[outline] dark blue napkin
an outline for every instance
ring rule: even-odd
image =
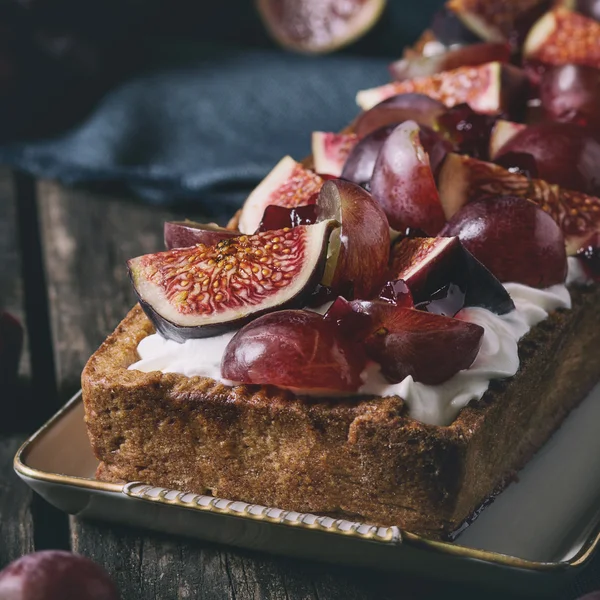
[[[313,130],[335,131],[344,127],[358,112],[354,99],[356,90],[384,83],[388,78],[386,59],[339,55],[315,58],[276,51],[219,49],[188,44],[157,65],[109,92],[80,126],[55,139],[0,148],[0,160],[41,177],[56,178],[67,184],[94,182],[123,182],[145,199],[155,203],[194,200],[209,214],[220,218],[232,213],[252,187],[287,153],[299,160],[310,153],[310,135]]]

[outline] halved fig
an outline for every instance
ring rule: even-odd
[[[309,205],[287,208],[282,206],[272,205],[267,206],[264,213],[260,224],[256,233],[265,231],[296,227],[300,225],[307,225],[317,223],[317,209],[316,204],[307,204]]]
[[[342,334],[336,324],[314,312],[299,310],[285,310],[268,314],[256,319],[238,331],[227,346],[222,360],[221,373],[223,377],[237,383],[264,385],[274,385],[301,393],[305,391],[322,394],[357,391],[362,383],[360,375],[366,364],[365,351]]]
[[[180,342],[190,338],[208,337],[234,328],[264,313],[291,306],[302,306],[322,277],[329,239],[332,231],[338,224],[333,221],[325,221],[314,225],[302,226],[227,239],[211,246],[201,244],[191,247],[141,256],[128,261],[130,276],[141,305],[158,330],[164,337]]]
[[[489,150],[488,155],[491,160],[495,159],[500,149],[505,144],[518,133],[527,127],[527,126],[523,124],[501,119],[498,119],[492,128],[489,143]]]
[[[444,215],[439,199],[428,155],[420,141],[419,126],[413,121],[407,121],[394,129],[383,145],[377,159],[371,181],[371,191],[373,196],[382,207],[392,228],[401,231],[408,227],[421,229],[430,235],[435,235],[442,227],[445,221]]]
[[[351,182],[340,180],[332,180],[324,183],[317,201],[318,215],[319,219],[334,219],[342,226],[332,233],[328,260],[321,283],[340,293],[351,288],[355,298],[370,298],[380,289],[385,280],[390,248],[390,238],[388,221],[382,209],[366,190]]]
[[[570,122],[589,127],[598,135],[600,128],[600,70],[590,66],[568,64],[549,68],[542,74],[539,90],[541,109],[545,117],[557,121]]]
[[[552,217],[531,201],[513,196],[503,196],[482,200],[478,200],[465,205],[446,225],[440,233],[441,236],[458,236],[465,248],[470,252],[502,282],[514,282],[537,288],[546,288],[556,284],[564,284],[567,272],[567,263],[564,237],[559,227]]]
[[[300,52],[313,54],[331,52],[347,45],[362,37],[379,19],[385,5],[385,0],[291,0],[256,0],[257,8],[267,29],[275,40],[285,47]]]
[[[600,2],[597,0],[557,0],[556,4],[568,9],[582,14],[597,21],[600,21]]]
[[[569,256],[574,255],[589,236],[600,229],[600,199],[578,192],[564,189],[557,185],[548,183],[540,179],[530,179],[518,173],[513,173],[498,165],[455,154],[449,154],[441,167],[438,178],[438,186],[441,202],[447,219],[451,219],[462,206],[471,201],[482,198],[493,198],[505,195],[511,195],[531,200],[552,216],[559,225],[565,237],[566,249]]]
[[[396,383],[410,376],[416,381],[429,385],[439,385],[463,369],[470,367],[476,357],[480,347],[484,331],[481,326],[468,322],[398,306],[381,300],[368,301],[354,301],[348,304],[353,314],[335,318],[340,329],[358,331],[359,340],[365,348],[368,357],[380,365],[382,374],[391,382]],[[328,313],[324,320],[335,320]],[[363,318],[358,322],[357,315]]]
[[[328,132],[312,132],[312,153],[314,168],[317,173],[331,175],[338,178],[341,174],[347,158],[358,141],[356,133],[340,134]]]
[[[515,48],[519,47],[525,35],[534,22],[547,10],[550,4],[549,0],[504,0],[500,1],[486,0],[450,0],[447,4],[449,10],[453,11],[464,24],[469,29],[482,39],[493,42],[510,41]]]
[[[184,221],[177,221],[165,222],[164,227],[164,241],[166,249],[181,248],[188,247],[200,243],[207,245],[213,245],[224,239],[240,236],[239,231],[221,227],[214,223],[202,224],[187,220]]]
[[[352,128],[359,138],[363,138],[375,131],[385,126],[394,125],[410,120],[429,127],[434,127],[437,117],[447,109],[439,100],[435,100],[424,94],[418,93],[402,93],[383,100],[365,112],[359,114]]]
[[[418,93],[425,94],[449,107],[467,102],[476,112],[492,114],[503,112],[510,113],[512,109],[523,104],[528,84],[525,72],[515,66],[494,62],[473,67],[464,67],[426,77],[398,82],[393,82],[376,88],[360,91],[356,98],[357,104],[364,110],[368,110],[380,102],[394,95],[408,93]]]
[[[598,168],[600,164],[600,144],[592,134],[584,127],[573,123],[544,122],[525,127],[509,139],[496,154],[496,160],[509,153],[527,153],[534,157],[537,168],[538,178],[565,188],[596,196],[600,195],[600,174]]]
[[[467,251],[460,242],[459,237],[419,238],[404,238],[394,245],[390,262],[390,278],[403,280],[409,288],[417,308],[449,316],[453,316],[464,307],[481,307],[501,315],[513,311],[514,305],[508,293],[494,275]]]
[[[510,60],[511,50],[509,45],[505,43],[481,43],[457,48],[452,48],[443,53],[428,57],[422,56],[401,59],[390,64],[389,68],[393,79],[397,81],[402,81],[422,77],[427,77],[441,72],[455,69],[465,66],[475,66],[495,61],[505,63]]]
[[[286,155],[250,194],[243,205],[239,219],[239,230],[245,234],[252,234],[257,230],[266,207],[272,204],[289,208],[309,203],[312,196],[320,190],[323,180],[319,175],[305,168],[290,157]]]
[[[579,64],[600,68],[600,23],[577,13],[559,8],[545,14],[531,29],[528,35],[523,48],[523,55],[526,60],[538,62],[547,65]]]

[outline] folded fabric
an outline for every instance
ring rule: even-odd
[[[67,184],[94,182],[122,182],[148,201],[159,203],[193,200],[199,209],[212,216],[223,218],[238,206],[251,188],[287,153],[299,160],[310,153],[310,133],[314,130],[335,131],[345,126],[358,112],[354,99],[357,89],[383,84],[388,78],[385,59],[349,56],[305,57],[277,51],[227,49],[188,45],[169,54],[169,58],[107,94],[83,123],[73,130],[55,139],[0,148],[0,161],[30,172],[39,177],[55,178]]]

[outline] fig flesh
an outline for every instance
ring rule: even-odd
[[[342,335],[338,327],[317,313],[300,310],[284,310],[262,316],[242,328],[230,341],[223,356],[221,369],[222,377],[238,383],[265,385],[269,384],[299,392],[307,390],[324,395],[339,392],[356,392],[362,383],[360,375],[366,365],[366,359],[361,348]]]
[[[359,138],[363,138],[375,131],[385,126],[394,125],[410,120],[429,127],[434,127],[437,117],[446,110],[445,104],[422,93],[402,93],[385,99],[359,115],[354,124],[353,129]]]
[[[350,44],[364,35],[379,19],[385,5],[385,0],[291,0],[257,0],[257,8],[267,29],[275,40],[284,47],[298,52],[315,54],[331,52]]]
[[[421,229],[430,235],[435,235],[443,227],[445,220],[444,215],[439,199],[428,155],[424,149],[419,137],[420,129],[414,121],[407,121],[394,129],[383,145],[376,161],[371,182],[371,191],[373,196],[382,207],[392,228],[399,231],[409,227]]]
[[[390,264],[390,278],[402,279],[410,289],[416,308],[452,317],[464,307],[481,307],[498,314],[506,314],[514,309],[514,304],[506,290],[491,272],[463,247],[458,237],[439,237],[435,238],[404,238],[393,246]]]
[[[471,67],[463,67],[426,77],[417,78],[400,82],[392,82],[379,87],[358,92],[356,99],[358,105],[364,110],[368,110],[384,100],[398,94],[413,93],[425,94],[449,107],[464,103],[469,104],[472,109],[480,113],[495,114],[502,112],[510,113],[516,107],[520,107],[524,102],[527,89],[527,77],[524,71],[516,67],[498,62],[491,62],[482,65]]]
[[[390,246],[389,225],[383,210],[367,191],[352,182],[340,180],[332,180],[324,183],[317,201],[318,219],[333,219],[342,225],[332,234],[328,260],[323,277],[322,283],[340,293],[351,288],[355,298],[370,298],[379,290],[384,282],[389,258]]]
[[[595,196],[600,195],[600,175],[598,169],[600,162],[600,143],[589,132],[586,128],[572,123],[544,122],[523,129],[509,139],[496,154],[495,159],[501,159],[506,153],[526,153],[532,155],[535,160],[538,178],[567,189],[578,191]]]
[[[240,236],[240,231],[233,230],[221,227],[214,223],[202,224],[187,220],[185,221],[177,221],[165,222],[164,227],[164,239],[165,247],[168,249],[189,247],[199,243],[207,245],[213,245],[224,239]]]
[[[568,255],[572,256],[592,234],[600,230],[600,199],[578,192],[564,189],[557,185],[550,184],[540,179],[531,179],[521,174],[509,171],[498,165],[451,153],[445,159],[438,176],[438,186],[441,204],[448,220],[464,205],[470,201],[507,195],[517,196],[534,202],[550,215],[560,227],[564,236]]]
[[[313,132],[312,137],[312,153],[314,168],[317,173],[331,175],[338,178],[341,174],[347,158],[358,141],[356,133],[340,134],[328,132]]]
[[[253,234],[257,229],[267,205],[276,205],[290,208],[310,203],[311,197],[320,190],[324,179],[312,171],[305,168],[290,157],[286,155],[250,194],[243,205],[239,219],[239,230],[244,234]]]
[[[509,61],[511,53],[510,46],[505,43],[481,43],[457,48],[453,48],[441,54],[425,57],[404,58],[393,63],[389,67],[393,80],[402,81],[419,77],[427,77],[441,72],[455,69],[465,66],[476,66],[494,61],[505,63]]]
[[[465,247],[502,282],[514,282],[537,288],[546,288],[556,284],[564,284],[567,272],[567,264],[564,238],[560,229],[551,216],[531,201],[513,196],[504,196],[471,202],[462,208],[446,225],[439,235],[444,236],[458,236]]]
[[[562,8],[558,8],[542,16],[531,29],[524,44],[523,51],[524,59],[545,65],[553,65],[576,64],[600,68],[600,23],[577,13]]]
[[[330,235],[337,224],[333,221],[324,221],[315,225],[308,225],[227,239],[212,246],[201,245],[141,256],[128,261],[131,280],[142,307],[159,332],[166,338],[181,342],[190,338],[209,337],[237,327],[264,313],[287,307],[302,306],[322,277]]]

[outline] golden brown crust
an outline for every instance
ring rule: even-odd
[[[344,514],[369,522],[397,526],[433,537],[442,537],[455,530],[488,496],[504,485],[531,457],[600,378],[600,357],[596,351],[598,319],[600,315],[600,290],[593,288],[573,291],[574,310],[556,312],[532,330],[520,343],[521,370],[513,379],[493,381],[483,398],[464,409],[450,427],[427,426],[407,417],[402,398],[302,399],[274,387],[242,386],[231,388],[206,378],[126,370],[138,358],[136,350],[139,340],[153,332],[153,327],[137,305],[91,358],[82,376],[86,421],[93,449],[101,464],[97,477],[110,481],[143,481],[158,485],[305,512]]]

